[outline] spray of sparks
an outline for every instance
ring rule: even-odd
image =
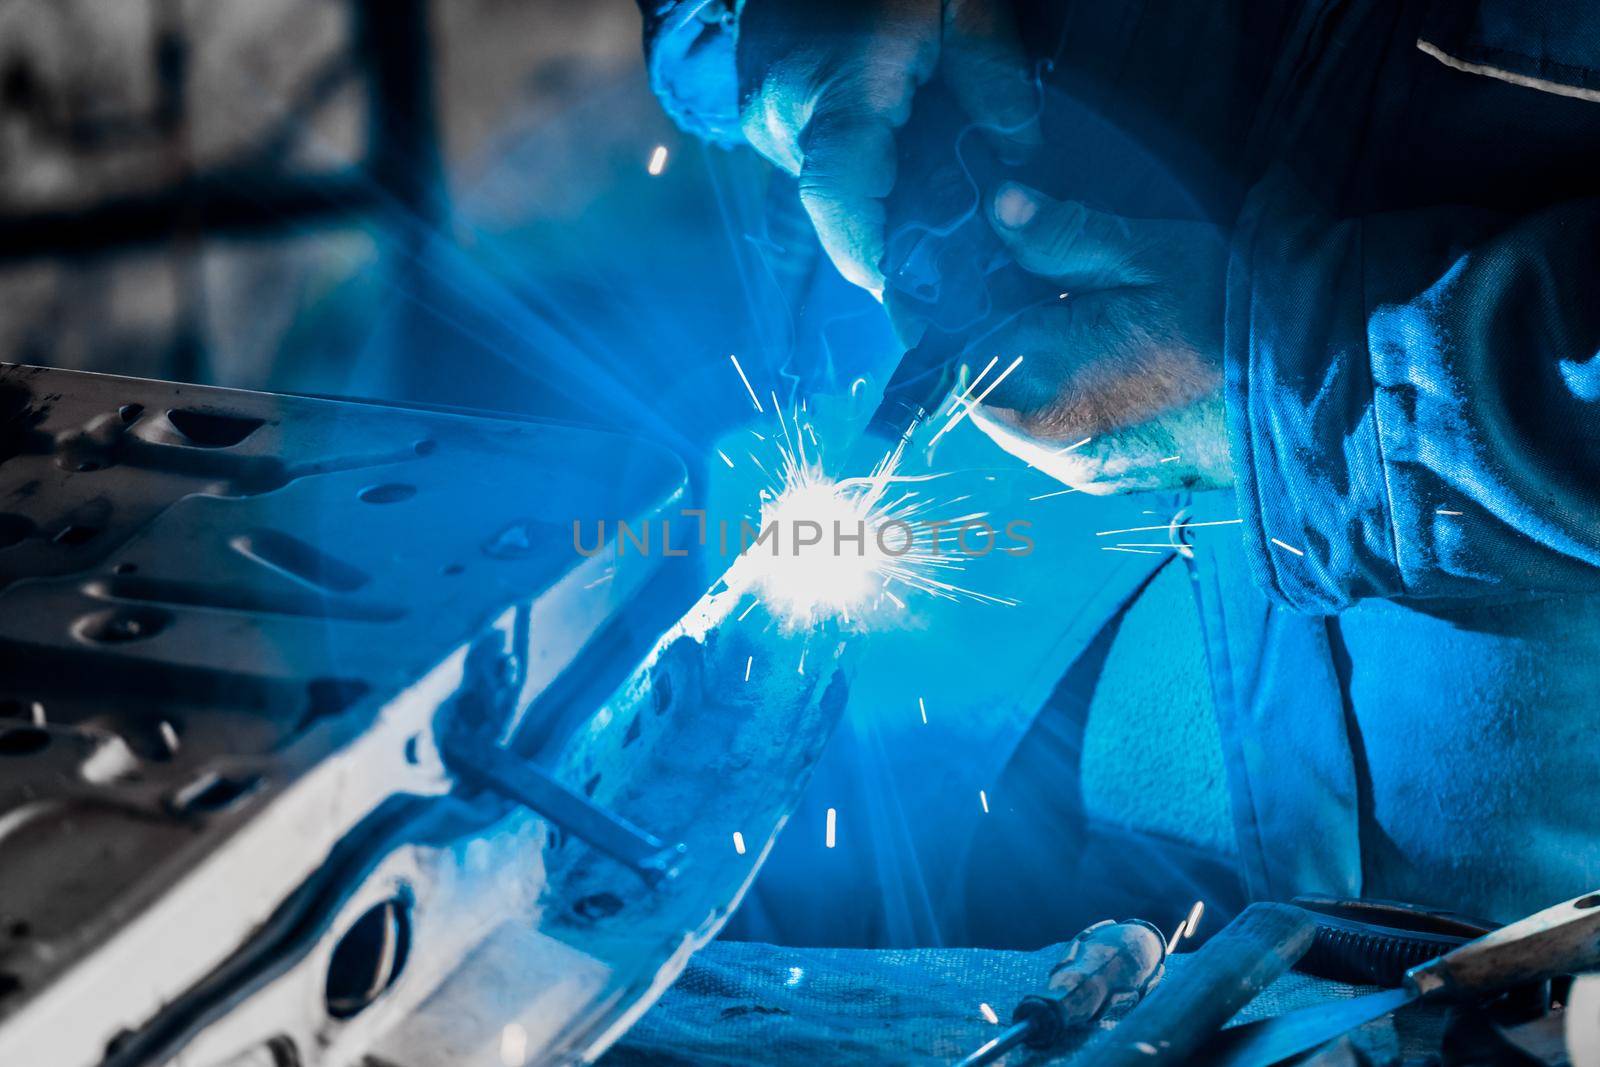
[[[821,441],[803,403],[785,413],[775,394],[768,393],[778,432],[760,439],[770,451],[766,463],[753,451],[747,457],[768,481],[759,494],[759,529],[777,528],[779,538],[777,552],[760,543],[750,545],[728,577],[744,584],[776,617],[795,628],[834,618],[847,625],[879,612],[906,610],[908,596],[930,596],[945,600],[1014,605],[1015,601],[983,593],[957,583],[968,557],[957,535],[962,524],[984,522],[987,511],[956,514],[964,496],[944,500],[929,490],[940,475],[901,474],[905,443],[884,455],[864,474],[835,477],[824,470]],[[802,526],[821,531],[820,543],[800,545],[794,534]],[[732,362],[757,411],[765,409],[736,359]],[[988,542],[980,530],[973,530],[974,549]]]

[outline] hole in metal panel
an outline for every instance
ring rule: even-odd
[[[0,757],[18,757],[32,755],[47,749],[51,743],[51,736],[46,730],[31,727],[14,727],[0,731]]]
[[[204,448],[224,448],[239,444],[264,423],[265,419],[189,409],[172,409],[167,412],[168,420],[190,444]]]
[[[335,593],[351,593],[366,585],[371,580],[365,572],[344,561],[329,555],[313,545],[280,531],[269,529],[260,529],[233,538],[230,543],[234,549],[249,558],[313,586]]]
[[[79,618],[74,625],[74,630],[82,639],[105,644],[125,643],[148,639],[165,630],[173,620],[171,614],[160,609],[147,607],[119,607],[89,614]]]
[[[257,788],[262,783],[262,776],[255,774],[226,775],[213,772],[208,772],[178,792],[173,799],[173,807],[181,813],[209,813],[223,811]]]
[[[83,588],[90,596],[150,604],[191,606],[213,610],[372,622],[386,622],[405,617],[405,609],[392,604],[353,601],[329,597],[325,593],[296,589],[263,589],[239,585],[219,585],[195,582],[182,582],[128,575],[87,582]],[[84,634],[92,639],[103,640],[90,633]]]
[[[404,483],[385,483],[364,488],[358,495],[361,501],[372,504],[390,504],[402,502],[415,496],[417,491],[415,486]]]
[[[53,539],[56,543],[71,547],[77,547],[87,543],[101,532],[100,527],[82,524],[69,524],[56,533]]]
[[[366,1009],[394,984],[403,971],[409,954],[411,927],[409,903],[400,899],[391,899],[375,906],[364,913],[338,941],[331,956],[325,982],[325,1004],[328,1014],[335,1019],[349,1019]]]
[[[121,421],[125,424],[130,424],[137,420],[144,410],[143,404],[135,403],[122,404],[118,409],[118,415]]]

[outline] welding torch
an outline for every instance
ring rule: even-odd
[[[884,303],[896,320],[921,327],[921,337],[900,359],[868,424],[857,454],[866,464],[908,442],[920,424],[942,405],[956,383],[957,368],[966,349],[1026,308],[1057,299],[1054,285],[1018,267],[990,225],[986,202],[1005,177],[1021,174],[998,159],[983,130],[973,126],[951,128],[946,117],[961,112],[944,87],[935,82],[922,90],[916,111],[901,136],[895,189],[889,200],[884,269]]]
[[[1044,993],[1027,996],[1015,1007],[1009,1028],[958,1063],[957,1067],[981,1067],[995,1062],[1020,1044],[1039,1051],[1058,1045],[1069,1032],[1089,1026],[1111,1011],[1132,1007],[1160,979],[1166,955],[1166,942],[1160,931],[1146,921],[1134,919],[1121,922],[1103,921],[1083,930],[1069,944],[1063,956],[1052,969]]]

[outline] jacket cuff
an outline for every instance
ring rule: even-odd
[[[1304,211],[1311,197],[1288,175],[1275,172],[1253,189],[1239,218],[1230,255],[1225,333],[1225,392],[1229,440],[1245,546],[1255,580],[1272,599],[1311,614],[1332,614],[1365,597],[1394,597],[1403,593],[1367,344],[1360,221],[1333,221]]]
[[[639,0],[644,20],[646,63],[651,88],[675,123],[686,132],[712,143],[729,147],[743,142],[739,118],[736,58],[738,0]]]

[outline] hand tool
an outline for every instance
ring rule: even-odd
[[[1255,903],[1249,907],[1185,961],[1185,966],[1160,986],[1112,1030],[1085,1049],[1086,1062],[1099,1067],[1148,1067],[1191,1062],[1196,1050],[1264,988],[1283,974],[1310,947],[1316,930],[1312,916],[1298,907],[1275,903]]]
[[[1223,1032],[1206,1049],[1207,1061],[1230,1067],[1265,1067],[1316,1047],[1360,1025],[1417,1000],[1466,1000],[1567,974],[1600,967],[1600,891],[1584,895],[1531,915],[1408,970],[1402,987],[1328,1006],[1311,1007]]]
[[[1105,921],[1085,929],[1069,942],[1066,952],[1050,973],[1045,994],[1025,996],[1012,1013],[1013,1025],[961,1061],[956,1067],[977,1067],[994,1062],[1019,1045],[1042,1050],[1058,1044],[1070,1030],[1088,1026],[1106,1013],[1134,1004],[1160,979],[1166,954],[1164,937],[1153,925],[1138,919],[1119,922]]]
[[[1306,896],[1295,898],[1291,903],[1313,913],[1318,929],[1312,946],[1294,968],[1300,972],[1341,982],[1392,987],[1402,984],[1406,970],[1490,932],[1498,925],[1448,912],[1395,902]]]

